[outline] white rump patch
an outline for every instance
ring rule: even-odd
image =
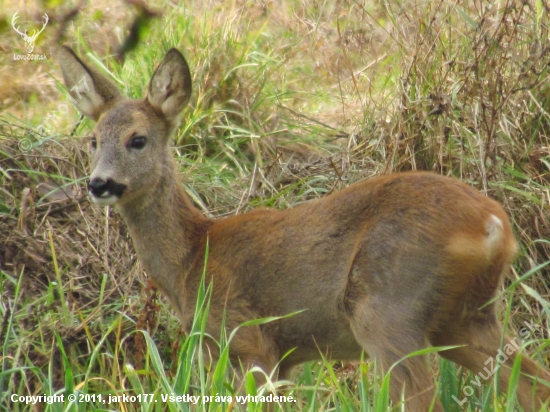
[[[451,254],[457,257],[479,260],[480,259],[486,259],[486,261],[491,261],[497,251],[503,246],[503,242],[505,242],[503,220],[492,214],[487,217],[484,224],[485,236],[481,233],[476,235],[466,232],[459,232],[451,237],[448,244],[447,249]]]
[[[489,250],[493,251],[496,247],[498,242],[500,242],[502,238],[503,228],[504,230],[503,222],[495,215],[491,214],[485,225]]]

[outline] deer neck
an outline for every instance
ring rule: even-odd
[[[173,305],[183,311],[185,287],[185,282],[195,260],[198,254],[202,255],[208,228],[212,220],[205,217],[193,204],[178,180],[176,170],[172,162],[167,162],[171,170],[165,170],[159,183],[154,190],[142,198],[119,205],[118,209],[127,225],[138,256],[147,274],[155,285],[167,296]]]

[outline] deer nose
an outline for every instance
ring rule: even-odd
[[[108,190],[109,186],[108,180],[105,180],[101,178],[93,178],[88,184],[88,189],[89,191],[93,196],[100,197],[105,194]]]

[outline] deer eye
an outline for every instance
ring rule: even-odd
[[[146,138],[143,136],[136,136],[132,138],[131,139],[128,145],[129,148],[136,149],[140,150],[144,148],[146,144]]]
[[[93,150],[97,149],[97,139],[95,137],[91,137],[90,142],[91,147]]]

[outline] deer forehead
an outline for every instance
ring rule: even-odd
[[[122,102],[116,105],[101,116],[94,130],[96,137],[100,139],[103,144],[114,143],[126,145],[132,137],[136,136],[153,137],[157,134],[162,134],[166,126],[150,106],[142,101],[133,101],[132,100]]]

